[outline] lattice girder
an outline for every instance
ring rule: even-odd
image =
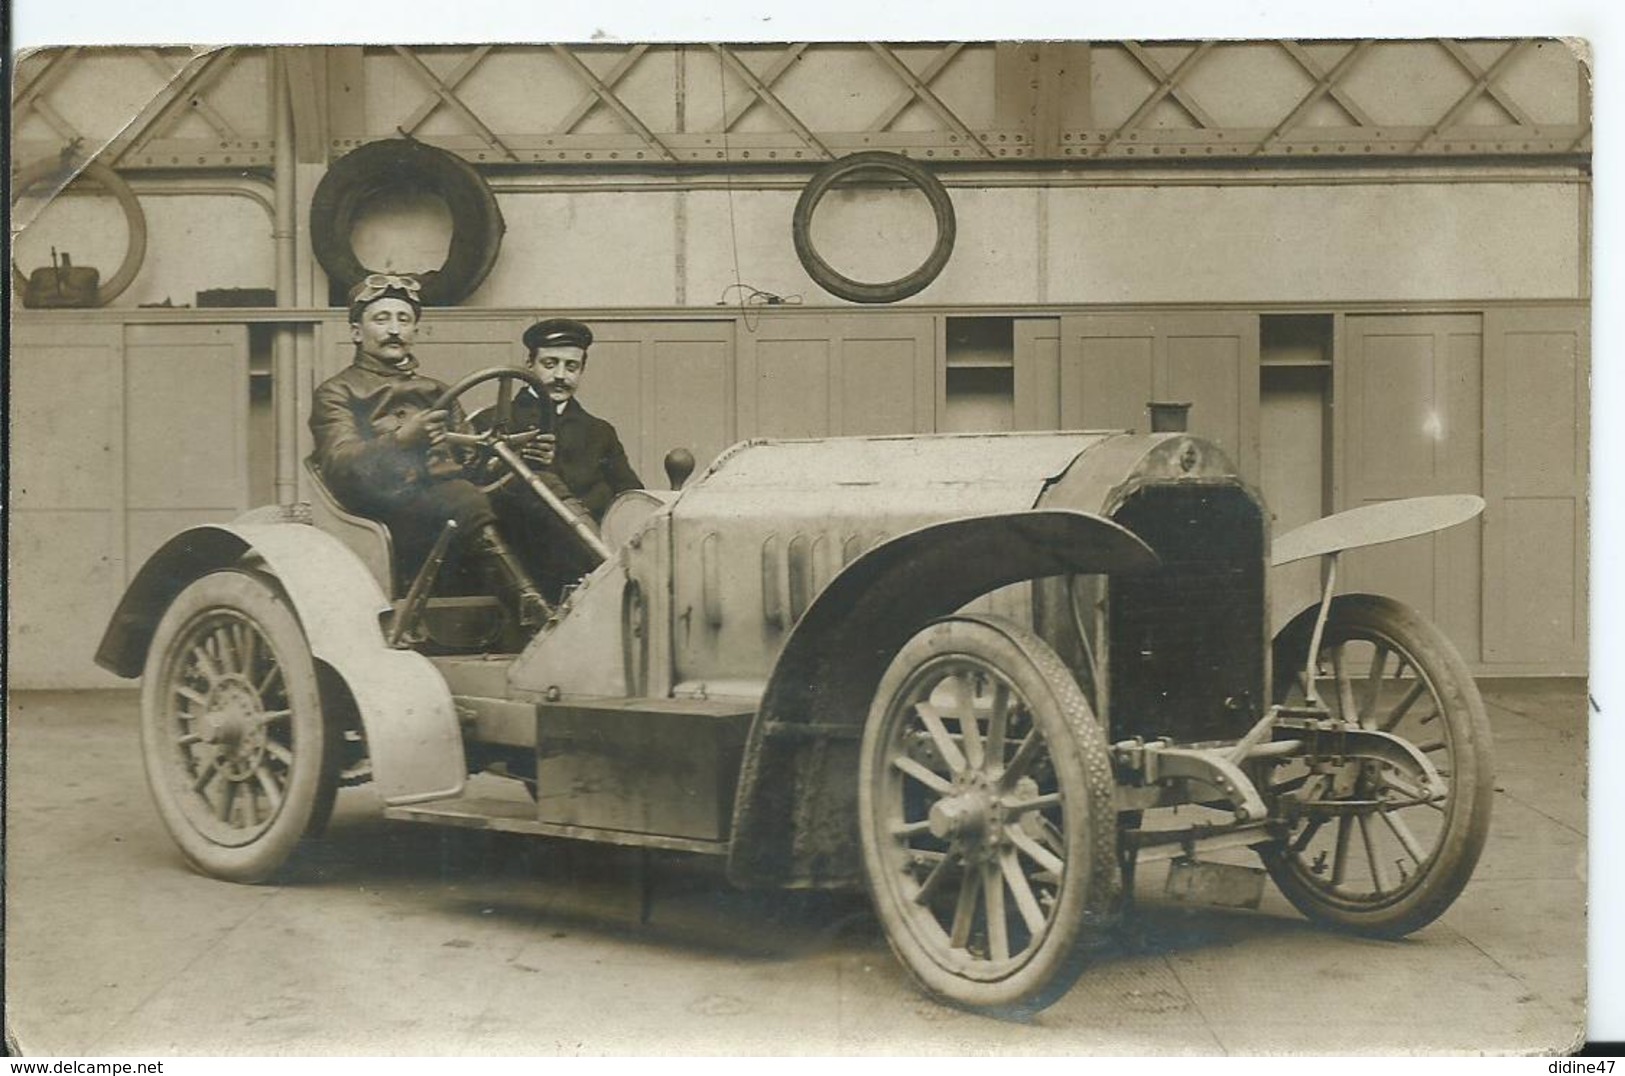
[[[1570,158],[1590,152],[1589,73],[1567,45],[1554,40],[1396,40],[1048,43],[1016,46],[954,42],[683,45],[645,44],[313,47],[311,59],[323,72],[326,154],[333,159],[364,142],[407,134],[460,153],[476,164],[596,168],[648,165],[816,164],[847,153],[878,148],[942,162],[1056,161],[1073,163],[1498,156]],[[191,50],[116,47],[46,50],[21,58],[13,105],[14,161],[29,163],[78,138],[122,169],[232,169],[273,163],[269,49]]]

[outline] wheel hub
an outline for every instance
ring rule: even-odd
[[[263,711],[260,698],[250,685],[238,678],[229,678],[217,685],[210,697],[209,708],[205,715],[204,741],[218,746],[221,770],[229,779],[241,781],[250,778],[258,767],[264,752],[265,742]]]
[[[973,771],[955,780],[956,792],[937,801],[929,808],[928,817],[930,832],[939,839],[951,841],[955,850],[968,861],[979,862],[994,854],[1007,839],[1004,834],[1006,815],[1004,800],[997,786],[982,773]]]

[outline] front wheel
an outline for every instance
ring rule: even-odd
[[[287,859],[303,835],[321,827],[331,809],[337,783],[334,768],[338,755],[325,727],[317,678],[304,632],[281,594],[264,576],[228,569],[208,574],[185,588],[161,618],[149,650],[142,683],[141,745],[149,785],[162,821],[190,863],[202,873],[239,883],[268,879]]]
[[[1315,665],[1315,691],[1335,719],[1406,740],[1432,763],[1444,785],[1444,795],[1425,795],[1390,763],[1353,759],[1296,760],[1277,766],[1265,784],[1266,796],[1278,802],[1288,794],[1299,805],[1287,838],[1262,850],[1264,862],[1284,895],[1310,919],[1381,937],[1399,937],[1419,929],[1441,915],[1466,886],[1486,840],[1493,792],[1490,729],[1482,700],[1465,663],[1443,633],[1408,607],[1384,597],[1356,594],[1334,598]],[[1274,650],[1274,696],[1277,703],[1303,704],[1306,693],[1306,663],[1316,609],[1303,613],[1279,633]]]
[[[883,677],[865,726],[860,762],[860,830],[867,885],[894,953],[926,991],[953,1004],[1017,1016],[1037,1011],[1061,997],[1080,974],[1091,941],[1115,916],[1120,898],[1111,766],[1104,737],[1074,680],[1051,649],[1028,630],[991,618],[958,617],[934,623],[905,644]]]

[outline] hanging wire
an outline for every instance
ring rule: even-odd
[[[724,287],[717,301],[718,305],[727,305],[729,292],[737,290],[741,293],[738,304],[747,331],[754,332],[760,318],[759,312],[752,315],[753,308],[759,308],[763,306],[802,305],[803,297],[799,294],[784,296],[761,289],[744,282],[737,282]]]
[[[725,303],[728,291],[740,288],[739,310],[748,332],[754,332],[755,324],[747,309],[747,300],[743,293],[747,289],[753,293],[758,290],[743,283],[740,267],[734,204],[733,174],[731,168],[731,152],[728,145],[728,113],[726,91],[726,72],[723,58],[720,49],[717,53],[721,118],[721,138],[724,157],[724,182],[727,195],[729,223],[735,282],[724,289],[719,303]]]

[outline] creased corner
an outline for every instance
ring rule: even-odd
[[[115,155],[134,143],[198,75],[210,55],[224,51],[226,46],[189,46],[192,55],[123,123],[105,135],[89,136],[83,135],[63,145],[58,167],[48,167],[46,158],[20,163],[12,196],[10,235],[13,245],[44,209],[84,172],[88,165],[113,150]],[[121,46],[98,49],[81,47],[65,50],[38,47],[25,54],[29,57],[52,51],[68,51],[60,62],[71,64],[83,57],[115,51],[133,51],[130,47]],[[24,111],[34,106],[30,87],[14,97]],[[14,133],[24,116],[14,114],[12,128]]]

